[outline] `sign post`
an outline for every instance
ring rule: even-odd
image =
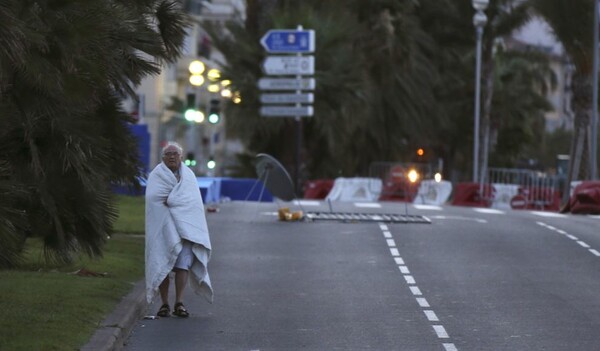
[[[296,194],[301,193],[300,167],[301,163],[302,129],[301,117],[312,117],[314,113],[313,108],[314,94],[302,92],[315,90],[315,78],[306,78],[307,75],[314,75],[315,67],[315,60],[313,55],[302,55],[315,52],[315,30],[304,30],[300,24],[296,30],[290,29],[271,29],[261,38],[260,43],[269,54],[296,54],[294,55],[268,55],[261,67],[267,76],[285,76],[276,78],[261,78],[258,83],[259,89],[263,91],[281,91],[285,93],[261,93],[261,101],[263,105],[260,110],[261,117],[295,117],[295,160],[294,179],[296,183]]]

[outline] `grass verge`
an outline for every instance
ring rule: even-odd
[[[25,262],[19,269],[0,271],[0,310],[2,314],[0,321],[0,351],[38,350],[42,351],[67,350],[78,350],[86,343],[103,320],[115,307],[118,303],[144,275],[144,238],[139,236],[116,234],[107,243],[104,250],[104,257],[100,259],[81,258],[66,266],[58,266],[46,263],[43,258],[41,241],[35,239],[27,240],[27,253]],[[143,232],[143,197],[141,197],[141,218],[139,214],[139,198],[119,199],[120,221],[134,232]],[[73,273],[82,268],[88,271],[107,274],[100,277],[79,276]]]
[[[114,233],[120,233],[143,234],[145,231],[144,225],[145,213],[145,200],[144,196],[131,196],[117,195],[116,198],[119,205],[119,216],[114,225]]]

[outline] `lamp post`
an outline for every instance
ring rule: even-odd
[[[591,175],[590,180],[597,180],[597,147],[598,125],[598,81],[599,59],[599,25],[600,17],[599,10],[600,10],[598,0],[594,0],[594,26],[593,41],[594,39],[593,48],[593,105],[591,133],[591,153],[590,157],[591,161]]]
[[[472,5],[476,12],[473,18],[473,23],[476,29],[476,72],[475,85],[474,130],[473,164],[473,182],[478,183],[479,154],[479,140],[480,118],[481,73],[482,40],[483,33],[483,29],[487,22],[487,17],[483,11],[487,8],[490,0],[472,0]]]

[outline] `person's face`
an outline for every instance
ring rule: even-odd
[[[174,171],[178,170],[181,164],[182,158],[181,160],[182,155],[179,152],[177,148],[173,146],[169,146],[164,152],[162,159],[166,166],[173,171]]]

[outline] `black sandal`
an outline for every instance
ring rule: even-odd
[[[162,317],[169,317],[170,315],[170,306],[167,304],[163,304],[160,308],[158,312],[157,311],[157,316]]]
[[[173,315],[180,317],[185,318],[189,317],[189,313],[185,308],[182,302],[177,302],[174,307]]]

